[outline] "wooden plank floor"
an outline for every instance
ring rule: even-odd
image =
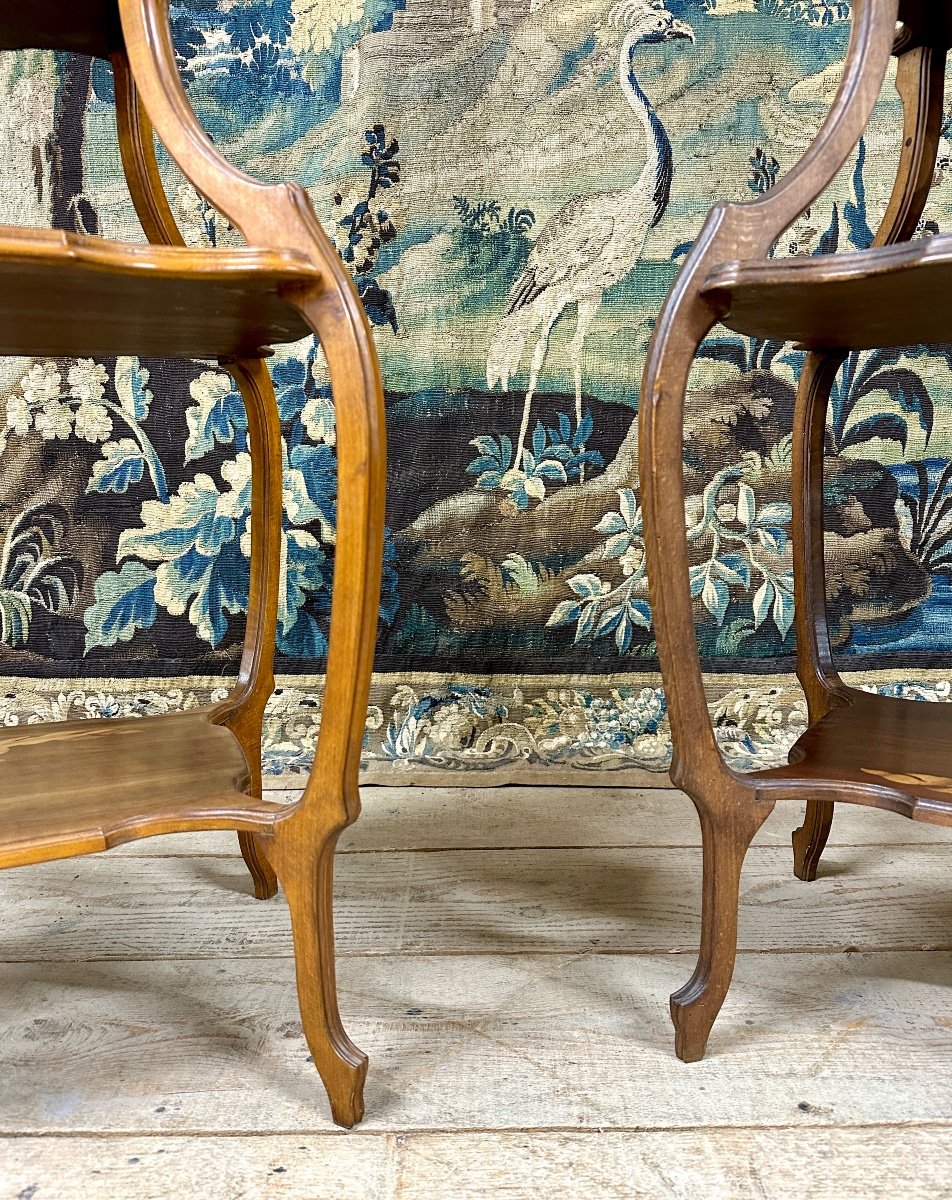
[[[102,855],[3,872],[0,883],[0,1200],[161,1200],[166,1197],[361,1200],[629,1200],[633,1198],[883,1200],[952,1196],[952,834],[870,811],[839,811],[819,881],[809,886],[792,879],[789,837],[801,814],[788,806],[775,812],[750,851],[744,877],[739,956],[735,982],[703,1063],[686,1066],[675,1059],[666,996],[690,976],[698,933],[700,857],[698,823],[686,798],[669,790],[518,788],[476,790],[368,788],[362,818],[342,843],[337,882],[339,973],[345,1024],[371,1057],[366,1121],[350,1134],[334,1129],[301,1033],[295,1001],[287,913],[283,901],[255,902],[232,836],[213,834],[148,840]]]

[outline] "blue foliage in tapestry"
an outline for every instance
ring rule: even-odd
[[[602,0],[597,5],[513,0],[448,6],[435,0],[228,0],[175,0],[170,8],[180,68],[202,123],[228,156],[257,177],[299,179],[352,276],[373,329],[387,391],[389,522],[377,662],[382,671],[604,672],[652,666],[654,650],[638,492],[637,386],[653,323],[680,260],[714,198],[755,201],[782,183],[831,100],[849,33],[849,4],[835,0]],[[6,531],[12,567],[0,572],[0,638],[9,647],[56,656],[69,635],[102,659],[106,647],[167,662],[233,663],[247,602],[248,434],[241,399],[225,375],[197,364],[171,369],[129,359],[24,365],[22,383],[7,383],[9,456],[53,463],[73,501],[52,525],[41,512],[46,496],[26,496],[40,523]],[[914,347],[847,355],[830,397],[825,502],[839,590],[828,599],[837,652],[858,646],[857,630],[875,625],[884,648],[924,619],[938,646],[948,641],[950,505],[946,416],[952,404],[952,351]],[[685,411],[685,521],[698,636],[704,658],[726,670],[740,658],[786,659],[793,655],[789,486],[792,406],[804,355],[792,345],[715,331],[702,348]],[[270,360],[284,433],[285,505],[280,649],[297,660],[324,654],[336,525],[335,414],[320,356],[301,348]],[[93,71],[95,98],[70,126],[58,101],[53,138],[18,127],[24,197],[33,189],[61,228],[111,232],[132,222],[113,165],[103,180],[80,149],[114,133],[106,68]],[[797,220],[771,251],[778,256],[843,254],[869,245],[886,202],[901,129],[900,105],[886,88],[878,116],[830,192]],[[446,691],[435,704],[422,691],[392,718],[391,752],[429,753],[454,727],[485,730],[505,722],[491,696]],[[209,247],[239,241],[222,217],[169,171],[170,198],[189,246]],[[923,237],[948,225],[952,130],[946,118]],[[58,98],[83,94],[83,73],[71,57],[56,62]]]
[[[403,6],[403,0],[373,0],[346,14],[337,14],[324,5],[286,0],[244,0],[224,7],[209,0],[190,0],[170,5],[170,17],[179,70],[202,109],[203,100],[241,114],[243,120],[259,119],[273,113],[276,102],[296,106],[298,117],[314,122],[324,118],[340,104],[341,56],[360,34],[387,28],[394,11]]]
[[[398,332],[397,316],[392,295],[378,282],[377,273],[381,250],[396,238],[397,231],[389,212],[377,199],[379,192],[388,190],[400,182],[399,144],[396,139],[388,138],[383,124],[376,124],[365,133],[361,162],[369,174],[364,193],[352,203],[350,211],[339,217],[337,224],[342,233],[341,256],[353,273],[365,311],[372,325],[389,325],[394,333]],[[335,209],[344,207],[343,198],[339,192],[335,197]]]
[[[749,448],[742,464],[719,469],[699,495],[688,496],[685,512],[690,558],[690,583],[698,614],[698,636],[702,652],[711,657],[734,654],[744,644],[748,653],[770,653],[771,642],[787,643],[794,612],[788,531],[791,506],[777,495],[777,471],[789,472],[790,435],[759,451]],[[904,454],[914,432],[927,446],[933,432],[934,406],[919,364],[938,360],[952,367],[952,349],[940,345],[849,353],[831,391],[829,449],[843,463],[826,485],[827,506],[855,503],[856,490],[869,485],[885,499],[889,495],[888,475],[880,466],[841,456],[874,443],[896,443]],[[548,621],[550,628],[573,627],[576,645],[613,635],[618,653],[653,653],[640,510],[631,489],[622,489],[620,510],[607,513],[594,529],[612,535],[590,557],[594,562],[618,560],[623,578],[592,570],[565,579],[572,596],[557,603]],[[899,539],[926,571],[943,572],[948,568],[950,475],[926,463],[912,463],[914,489],[896,467],[901,490],[896,506]],[[866,146],[860,143],[842,216],[834,203],[825,222],[808,211],[773,253],[829,254],[844,250],[865,248],[874,240],[867,213]],[[792,409],[792,395],[771,372],[783,366],[796,378],[805,356],[782,343],[746,338],[720,331],[704,342],[700,357],[740,372],[754,393],[769,394],[775,410],[781,400]],[[759,146],[749,158],[748,190],[762,196],[776,185],[782,172],[778,160]],[[707,475],[712,465],[702,426],[700,441],[688,431],[685,447],[685,467]],[[734,393],[723,418],[735,423],[746,419]],[[925,237],[936,230],[923,222],[919,232]],[[879,518],[890,523],[888,511]]]
[[[547,487],[578,481],[583,478],[586,465],[601,468],[605,463],[599,451],[586,449],[586,441],[590,438],[594,428],[591,415],[586,412],[578,426],[573,428],[570,417],[564,413],[557,413],[557,428],[547,427],[537,420],[530,449],[523,449],[520,467],[515,467],[511,440],[504,434],[497,437],[483,435],[470,441],[479,454],[466,468],[467,473],[476,476],[475,487],[486,492],[500,490],[508,494],[516,509],[524,512],[532,502],[544,499]]]
[[[201,470],[170,493],[143,424],[149,414],[148,374],[135,359],[120,359],[111,385],[117,399],[108,397],[106,371],[89,362],[84,369],[95,379],[97,415],[85,414],[84,425],[102,441],[102,455],[92,469],[87,491],[125,493],[148,477],[156,497],[141,503],[141,527],[126,529],[119,537],[116,570],[103,573],[95,582],[96,602],[86,610],[87,650],[126,641],[154,624],[160,610],[173,617],[187,617],[198,637],[214,648],[225,639],[231,617],[246,612],[251,532],[251,462],[247,447],[247,418],[242,400],[229,375],[207,370],[192,381],[185,456],[188,463],[205,461],[223,446],[229,453],[215,474]],[[278,649],[292,657],[321,658],[326,652],[326,630],[333,574],[333,547],[336,536],[336,469],[334,416],[328,388],[316,380],[321,367],[313,347],[305,360],[288,358],[274,367],[276,393],[283,424],[283,474],[282,585],[278,616]],[[391,621],[397,602],[397,582],[390,548],[381,615]],[[62,416],[62,436],[69,436],[74,396],[61,396],[55,401]],[[120,419],[133,436],[112,441],[113,421]],[[77,422],[88,400],[81,400],[73,420]]]

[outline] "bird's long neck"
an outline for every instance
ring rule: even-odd
[[[638,118],[644,130],[647,152],[646,164],[633,191],[642,196],[650,191],[655,207],[651,228],[658,224],[669,203],[673,170],[673,156],[670,140],[653,106],[642,90],[635,75],[631,59],[631,53],[638,40],[630,34],[623,43],[620,54],[619,77],[622,89],[629,105]]]

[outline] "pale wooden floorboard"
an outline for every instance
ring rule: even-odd
[[[683,793],[671,789],[534,787],[488,788],[405,788],[377,786],[361,788],[363,810],[359,819],[341,838],[338,853],[390,850],[597,846],[701,846],[700,829],[693,805]],[[829,845],[912,844],[931,843],[952,846],[952,830],[904,819],[895,814],[845,805],[838,808]],[[148,838],[116,848],[112,854],[132,857],[237,854],[237,838],[232,832],[216,832]],[[790,848],[792,831],[802,822],[802,806],[794,804],[779,805],[757,835],[755,844]],[[292,803],[299,793],[274,791],[267,794],[276,803]]]
[[[444,1193],[456,1200],[524,1200],[529,1197],[551,1200],[576,1200],[595,1196],[609,1200],[735,1200],[747,1196],[763,1200],[845,1200],[942,1200],[952,1197],[952,1138],[948,1127],[931,1130],[769,1131],[757,1129],[695,1133],[520,1134],[492,1137],[480,1134],[462,1138],[432,1135],[409,1135],[398,1157],[399,1200],[429,1200]],[[450,1178],[452,1191],[441,1193],[440,1181]]]
[[[248,1196],[379,1200],[593,1200],[636,1197],[899,1200],[952,1196],[952,833],[866,810],[840,810],[818,882],[807,886],[792,878],[789,839],[800,808],[777,809],[749,855],[742,888],[741,947],[735,981],[703,1062],[686,1067],[675,1059],[666,997],[691,974],[698,935],[700,860],[697,820],[687,799],[671,790],[523,788],[485,790],[367,788],[362,819],[348,835],[336,874],[341,1003],[346,1026],[371,1059],[365,1125],[349,1136],[334,1129],[299,1027],[286,905],[255,902],[232,834],[153,839],[101,855],[0,873],[0,1200],[139,1200],[182,1194],[217,1200]]]
[[[486,1200],[523,1200],[527,1197],[566,1200],[597,1196],[609,1200],[732,1200],[745,1196],[778,1200],[809,1195],[812,1200],[948,1200],[952,1195],[952,1130],[948,1125],[933,1128],[853,1130],[720,1130],[697,1133],[591,1133],[421,1134],[327,1137],[305,1143],[288,1136],[116,1138],[32,1139],[0,1143],[7,1176],[0,1186],[0,1200],[50,1197],[45,1186],[50,1158],[60,1156],[58,1197],[123,1196],[143,1200],[168,1200],[169,1196],[224,1197],[276,1200],[293,1196],[316,1200]]]
[[[160,1138],[47,1138],[10,1140],[0,1137],[0,1200],[169,1200],[173,1197],[196,1200],[398,1200],[393,1184],[397,1167],[392,1140],[383,1136],[350,1138],[328,1136],[302,1144],[300,1138],[171,1136]]]
[[[341,1011],[351,1036],[371,1057],[364,1131],[555,1128],[655,1129],[736,1126],[862,1125],[952,1120],[952,954],[753,955],[743,960],[703,1062],[686,1066],[674,1058],[666,997],[691,974],[688,955],[648,955],[394,957],[345,960],[340,967]],[[5,965],[0,970],[4,1030],[0,1042],[0,1132],[328,1132],[334,1129],[300,1029],[290,959],[246,961]]]
[[[700,904],[701,855],[699,848],[596,848],[397,852],[342,856],[337,867],[336,917],[340,955],[555,952],[597,948],[603,952],[686,952],[697,947]],[[263,904],[252,898],[250,878],[240,858],[125,858],[103,854],[0,873],[0,907],[6,918],[0,934],[0,961],[60,961],[283,956],[290,952],[290,917],[281,897]],[[914,847],[836,847],[826,853],[823,877],[809,886],[794,878],[787,850],[753,847],[746,860],[742,882],[740,950],[952,949],[952,848],[927,844]]]

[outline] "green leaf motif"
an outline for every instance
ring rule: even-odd
[[[756,515],[756,501],[753,491],[748,484],[741,482],[738,486],[737,513],[738,520],[745,528],[749,529]]]
[[[752,607],[754,619],[754,628],[758,629],[766,619],[770,611],[770,607],[774,597],[774,586],[769,580],[765,579],[753,598]]]
[[[287,638],[300,616],[308,596],[321,590],[325,583],[322,567],[326,561],[326,557],[316,537],[306,530],[290,529],[285,536],[282,547],[282,583],[279,595],[278,610],[278,633],[283,638]]]
[[[778,586],[775,590],[775,596],[772,614],[774,623],[781,635],[785,639],[793,622],[795,610],[794,596],[788,591]]]
[[[95,582],[96,602],[85,611],[84,620],[87,629],[85,648],[87,653],[95,647],[107,647],[130,641],[137,630],[150,628],[156,620],[157,610],[154,593],[155,576],[152,570],[140,562],[132,561],[123,564],[118,572],[104,572]]]
[[[334,450],[326,444],[313,446],[302,444],[294,447],[284,465],[284,503],[289,518],[298,526],[318,522],[322,539],[326,544],[336,541],[336,503],[337,485],[336,456]]]
[[[608,589],[599,576],[592,574],[581,574],[573,577],[567,581],[569,587],[578,597],[599,597]]]
[[[548,627],[556,627],[571,623],[577,619],[581,611],[581,606],[576,602],[569,600],[563,600],[558,603],[546,623]]]
[[[19,592],[7,589],[0,589],[0,642],[13,648],[20,648],[25,645],[29,637],[32,614],[32,604],[28,597]]]
[[[239,488],[221,494],[213,479],[207,474],[199,473],[193,481],[186,481],[167,503],[147,501],[141,506],[142,528],[125,530],[120,536],[117,556],[119,560],[132,556],[138,556],[149,562],[170,562],[192,549],[206,557],[212,557],[220,552],[225,544],[236,537],[238,518],[243,523],[250,506],[250,456],[241,455],[238,463],[225,465],[222,470],[223,477],[228,467],[247,466],[247,478]],[[232,479],[236,481],[241,473],[232,472]]]
[[[251,495],[250,455],[240,454],[235,461],[223,464],[221,473],[227,489],[221,493],[211,476],[200,473],[166,501],[146,501],[141,509],[142,528],[124,531],[119,538],[118,560],[134,556],[159,565],[155,572],[155,603],[175,617],[186,614],[200,637],[214,647],[221,641],[227,630],[227,616],[246,611],[248,594],[248,564],[240,543],[250,509]]]
[[[718,625],[722,625],[729,601],[729,591],[727,585],[721,580],[709,574],[703,586],[701,595],[702,603],[715,619]]]

